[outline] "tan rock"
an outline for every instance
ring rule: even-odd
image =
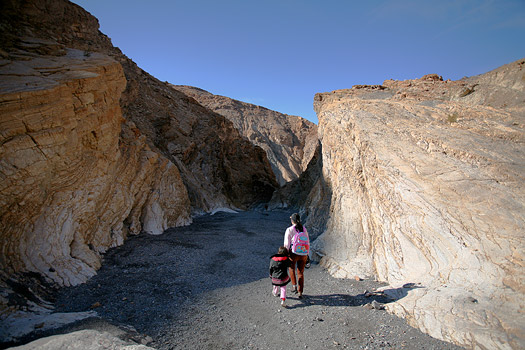
[[[224,117],[209,110],[179,91],[172,88],[169,84],[159,81],[136,66],[132,61],[119,56],[127,76],[128,84],[121,101],[125,117],[135,122],[140,133],[144,135],[151,148],[161,153],[177,165],[187,189],[193,212],[210,212],[218,208],[246,209],[255,204],[269,201],[273,192],[278,186],[268,160],[263,150],[242,137],[232,123]]]
[[[523,308],[525,277],[524,263],[525,231],[525,176],[525,118],[525,60],[520,60],[483,75],[455,82],[445,81],[434,75],[411,81],[385,81],[381,87],[360,87],[316,95],[314,105],[320,121],[319,132],[322,143],[322,179],[330,188],[330,207],[325,231],[312,245],[321,258],[321,264],[339,277],[373,276],[391,285],[383,291],[399,300],[386,306],[388,310],[406,318],[408,322],[433,336],[468,347],[516,349],[525,347],[523,332],[525,321]],[[472,91],[465,95],[465,86]],[[303,210],[311,210],[315,203]]]
[[[90,307],[92,309],[98,308],[102,306],[103,305],[99,302],[97,302],[93,303]]]
[[[332,196],[329,184],[322,175],[323,168],[322,153],[322,145],[318,142],[316,150],[306,170],[301,174],[299,178],[286,184],[276,191],[275,191],[269,204],[269,209],[282,208],[299,208],[300,214],[303,222],[307,222],[310,239],[313,240],[326,229],[327,219],[330,213],[331,201]],[[316,260],[320,259],[322,252],[318,251],[310,257]]]
[[[210,211],[219,207],[247,208],[255,203],[269,200],[277,184],[264,151],[243,138],[229,121],[146,73],[114,47],[109,39],[98,31],[98,21],[80,7],[64,0],[31,0],[23,2],[8,0],[2,3],[0,34],[2,49],[0,68],[0,226],[0,286],[5,291],[0,298],[0,312],[10,309],[6,295],[14,293],[7,280],[38,287],[32,289],[39,308],[49,309],[40,280],[34,273],[28,278],[26,272],[34,272],[59,285],[74,285],[86,281],[100,267],[101,256],[108,248],[121,245],[128,236],[144,231],[157,235],[169,227],[187,224],[191,221],[190,212]]]
[[[75,285],[94,275],[100,264],[101,254],[110,247],[120,245],[129,234],[138,234],[142,230],[157,234],[168,227],[189,223],[189,200],[177,168],[164,157],[152,151],[142,138],[137,138],[128,129],[134,125],[128,121],[124,125],[118,98],[126,85],[121,65],[105,55],[95,54],[85,57],[82,51],[68,49],[64,56],[33,57],[28,53],[24,60],[12,61],[0,67],[0,110],[2,130],[0,141],[0,172],[2,176],[0,191],[0,205],[2,253],[1,268],[11,273],[31,271],[40,273],[60,285]]]
[[[30,343],[12,348],[14,350],[44,350],[67,349],[72,349],[97,350],[104,349],[127,350],[155,350],[143,344],[138,344],[130,340],[126,341],[108,332],[88,329],[69,333],[50,336],[38,339]]]
[[[160,153],[177,166],[187,190],[193,212],[208,212],[221,207],[244,208],[269,200],[277,184],[269,163],[261,149],[253,146],[240,135],[225,118],[205,108],[192,99],[170,87],[167,83],[161,82],[141,69],[112,44],[109,38],[100,32],[98,20],[80,7],[65,0],[45,0],[45,7],[40,0],[28,0],[21,6],[17,0],[6,0],[0,17],[7,24],[0,29],[4,45],[16,56],[16,50],[20,50],[20,39],[28,36],[47,39],[51,36],[61,46],[81,50],[86,58],[101,53],[111,56],[123,66],[127,81],[126,90],[122,93],[121,106],[124,117],[135,124],[134,133],[146,136],[146,142],[152,151]]]
[[[313,123],[300,117],[283,114],[263,107],[222,96],[212,94],[204,90],[195,87],[178,85],[171,85],[176,89],[193,98],[198,102],[209,109],[222,115],[232,122],[241,134],[257,146],[261,147],[266,153],[278,182],[282,185],[299,177],[306,169],[314,154],[317,143],[317,126]]]

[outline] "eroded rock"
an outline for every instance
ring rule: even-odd
[[[408,322],[435,337],[469,347],[518,349],[525,347],[523,306],[525,277],[524,263],[525,231],[525,176],[525,80],[524,59],[483,75],[459,81],[443,81],[438,75],[428,75],[419,80],[383,82],[384,89],[363,88],[337,91],[316,95],[314,105],[319,117],[319,132],[322,143],[322,179],[331,189],[331,202],[325,232],[314,244],[314,248],[322,258],[321,263],[337,276],[350,278],[355,275],[372,276],[389,283],[391,291],[399,290],[397,302],[385,305],[390,311],[406,318]],[[405,288],[408,283],[418,283],[416,287]],[[465,88],[471,89],[471,93],[463,94]]]
[[[245,208],[270,199],[273,190],[278,186],[264,151],[243,138],[229,121],[146,73],[111,44],[110,40],[98,30],[98,21],[80,7],[67,1],[44,0],[16,1],[3,1],[0,13],[0,77],[0,191],[1,245],[0,306],[3,315],[16,309],[46,311],[50,306],[42,296],[45,292],[24,290],[23,296],[14,288],[31,279],[46,289],[37,276],[44,276],[46,281],[63,287],[82,283],[95,274],[101,263],[101,255],[109,248],[122,244],[128,235],[143,232],[159,234],[167,228],[190,223],[190,212],[210,211],[216,208]]]
[[[105,55],[94,54],[87,57],[81,51],[69,49],[65,56],[26,57],[26,60],[12,60],[0,67],[1,83],[0,106],[2,127],[0,152],[2,181],[0,192],[0,206],[2,250],[2,269],[12,272],[38,272],[61,285],[75,285],[91,277],[100,266],[100,255],[110,247],[122,244],[127,235],[145,231],[157,234],[170,226],[190,223],[188,196],[177,168],[163,156],[152,151],[143,139],[127,131],[134,126],[131,122],[124,123],[118,99],[126,84],[121,65]]]
[[[174,88],[193,98],[206,107],[222,115],[232,122],[242,135],[256,145],[264,149],[271,164],[280,186],[299,177],[306,169],[314,154],[317,143],[317,126],[313,123],[300,117],[287,115],[259,106],[243,102],[226,97],[212,94],[204,90],[189,86],[173,85]]]

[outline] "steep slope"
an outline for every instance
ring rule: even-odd
[[[127,84],[121,100],[121,106],[125,119],[134,122],[141,134],[146,136],[146,142],[155,151],[160,152],[178,166],[187,189],[194,211],[207,211],[220,206],[229,206],[245,208],[255,202],[267,201],[277,184],[264,154],[258,147],[252,147],[231,125],[225,118],[203,107],[194,100],[181,93],[170,88],[168,84],[159,81],[138,67],[117,48],[113,47],[110,40],[98,30],[98,20],[78,6],[67,1],[43,1],[29,0],[21,2],[12,0],[4,2],[3,9],[6,34],[3,39],[5,46],[12,45],[21,37],[29,35],[45,38],[51,38],[61,45],[82,50],[88,55],[94,52],[104,53],[112,57],[123,66]]]
[[[322,263],[338,276],[370,275],[389,283],[386,293],[395,294],[399,300],[389,305],[388,309],[433,336],[468,347],[512,349],[524,348],[523,327],[525,323],[523,306],[525,278],[524,262],[525,232],[525,146],[525,60],[520,60],[483,75],[459,81],[443,81],[438,75],[428,75],[419,80],[399,81],[388,80],[381,86],[361,86],[316,95],[314,105],[320,121],[319,130],[322,146],[323,180],[331,189],[330,208],[325,231],[313,245]]]
[[[96,54],[87,57],[80,51],[66,48],[61,56],[35,56],[30,52],[19,50],[10,52],[13,59],[1,61],[0,108],[2,130],[0,142],[0,173],[2,177],[0,192],[1,242],[1,270],[11,273],[22,271],[37,272],[62,285],[73,285],[84,281],[93,275],[100,265],[100,254],[110,247],[121,244],[128,234],[137,234],[142,230],[158,234],[168,227],[190,222],[188,196],[177,168],[164,157],[151,151],[144,139],[132,133],[133,123],[124,124],[118,99],[126,84],[121,65],[106,55]],[[33,40],[20,42],[43,50],[48,42]]]
[[[275,191],[270,202],[268,203],[269,209],[293,208],[300,211],[301,218],[304,222],[308,222],[308,230],[311,241],[313,240],[326,229],[327,218],[331,204],[331,190],[322,174],[323,169],[322,158],[322,146],[319,141],[316,150],[306,170],[296,179],[284,185]]]
[[[60,285],[77,285],[94,274],[100,266],[101,254],[110,247],[122,244],[127,235],[143,231],[158,234],[168,227],[190,223],[190,212],[208,211],[218,207],[246,207],[269,200],[274,189],[278,186],[264,151],[243,138],[229,121],[144,72],[112,45],[110,40],[98,30],[98,20],[79,7],[67,1],[47,0],[7,1],[0,2],[0,111],[2,128],[0,134],[0,219],[1,309],[27,308],[26,298],[41,304],[36,288],[27,289],[29,283],[39,284],[40,279]]]
[[[159,81],[139,68],[129,59],[121,59],[128,82],[127,89],[123,92],[122,105],[125,116],[135,122],[140,131],[146,135],[149,142],[177,165],[187,188],[194,211],[209,211],[219,207],[233,207],[245,209],[256,203],[267,202],[278,185],[265,153],[261,148],[254,146],[237,131],[231,122],[224,117],[205,108],[184,94],[171,88],[168,84]]]
[[[280,186],[299,177],[306,168],[313,156],[317,142],[317,125],[297,116],[292,116],[273,111],[263,107],[243,102],[226,97],[212,94],[204,90],[189,86],[171,85],[176,89],[195,99],[204,106],[222,115],[232,122],[242,135],[256,145],[264,149],[271,164]]]

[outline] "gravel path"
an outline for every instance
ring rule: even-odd
[[[129,239],[125,244],[106,253],[103,265],[96,276],[83,285],[62,289],[57,297],[57,311],[62,312],[96,310],[101,318],[80,322],[75,328],[91,328],[108,330],[115,325],[122,329],[133,330],[135,340],[157,349],[421,349],[460,349],[455,346],[432,338],[407,325],[405,321],[389,314],[383,310],[369,309],[362,306],[372,301],[389,302],[380,296],[364,297],[364,291],[379,287],[378,282],[335,279],[314,263],[305,273],[305,298],[299,299],[289,292],[288,308],[281,308],[279,298],[272,296],[268,272],[269,258],[282,243],[284,232],[289,223],[290,213],[282,211],[262,212],[252,211],[235,214],[221,213],[196,218],[191,226],[170,229],[160,236],[140,235]]]

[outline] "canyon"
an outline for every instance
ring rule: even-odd
[[[1,306],[3,315],[19,311],[45,311],[49,309],[47,285],[68,286],[85,282],[100,268],[102,255],[108,249],[122,244],[128,236],[140,233],[161,234],[166,228],[190,224],[192,216],[222,208],[246,209],[267,202],[278,185],[264,151],[241,136],[231,122],[143,71],[111,44],[110,39],[98,31],[98,21],[80,7],[66,1],[7,1],[2,3],[1,20],[0,102],[1,124],[0,150],[2,185],[0,196],[1,240]]]
[[[82,51],[70,49],[58,57],[33,57],[20,54],[25,60],[5,62],[0,71],[2,78],[1,112],[2,116],[2,144],[0,152],[2,163],[1,213],[2,261],[3,271],[25,271],[37,272],[62,285],[75,285],[94,275],[100,266],[100,254],[110,247],[120,245],[129,234],[137,234],[142,231],[158,234],[170,226],[191,223],[188,196],[177,168],[164,157],[152,151],[143,138],[134,134],[132,122],[121,127],[123,120],[119,103],[119,97],[126,83],[121,66],[109,57],[95,54],[85,58]],[[31,45],[47,45],[44,41],[30,40]],[[119,145],[119,133],[127,136],[124,143]]]
[[[99,31],[98,20],[78,6],[64,0],[26,1],[6,0],[0,6],[0,232],[0,314],[2,318],[52,313],[52,292],[60,287],[80,285],[97,274],[105,252],[137,234],[162,234],[166,229],[190,224],[195,216],[220,210],[284,209],[299,208],[313,239],[312,256],[330,273],[339,278],[372,279],[389,284],[378,291],[396,301],[385,305],[387,310],[434,337],[472,349],[517,349],[525,347],[524,271],[525,75],[525,60],[521,59],[484,74],[452,82],[434,74],[407,81],[386,80],[382,85],[363,85],[314,95],[314,106],[320,122],[318,126],[302,118],[284,114],[191,87],[163,83],[140,68]]]

